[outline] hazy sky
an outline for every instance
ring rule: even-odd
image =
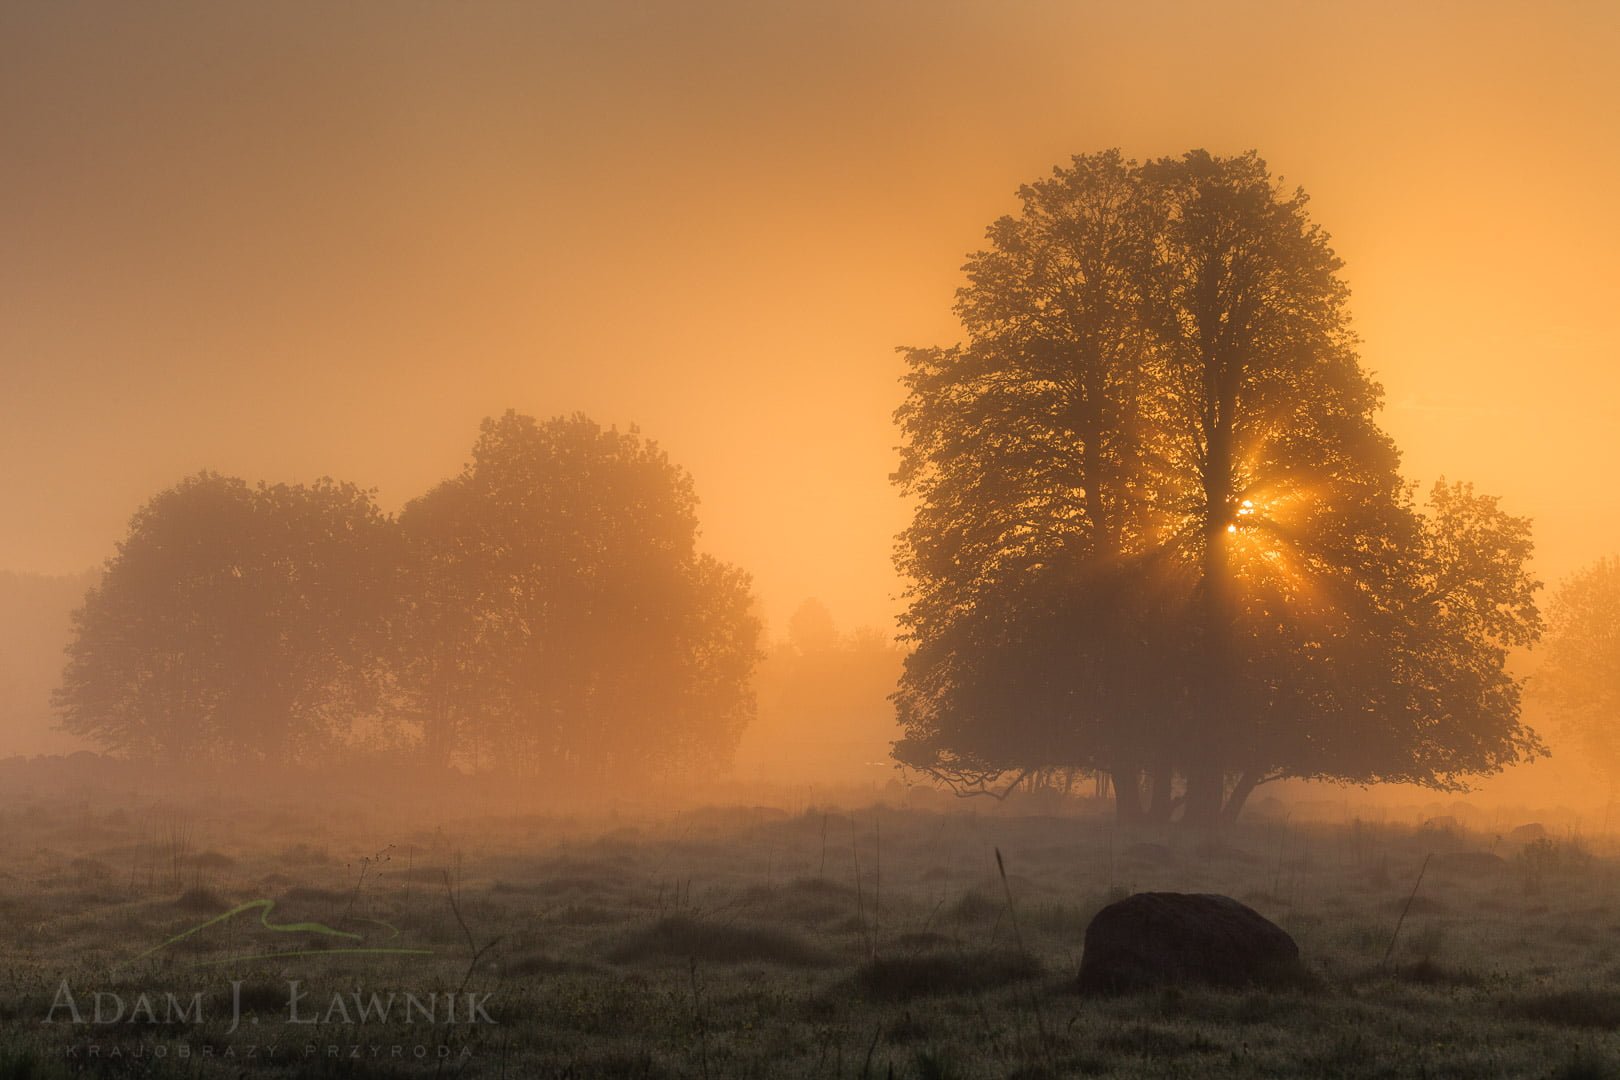
[[[0,1],[0,567],[66,573],[104,559],[145,497],[202,467],[260,480],[338,477],[376,488],[390,510],[461,467],[481,417],[510,407],[542,417],[582,409],[604,423],[638,424],[696,476],[708,549],[751,568],[773,621],[815,594],[845,623],[884,621],[897,605],[889,550],[906,513],[889,484],[900,368],[894,346],[956,341],[949,308],[962,261],[1020,186],[1075,153],[1117,146],[1133,157],[1258,148],[1277,172],[1305,187],[1346,264],[1366,360],[1388,389],[1386,416],[1413,479],[1468,478],[1538,520],[1539,569],[1551,578],[1617,549],[1620,367],[1615,254],[1620,248],[1620,5],[1608,3],[767,3],[33,3]]]

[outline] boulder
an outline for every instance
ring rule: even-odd
[[[1298,985],[1306,979],[1296,943],[1285,931],[1246,905],[1222,894],[1140,893],[1102,908],[1087,927],[1078,983],[1084,992],[1119,993],[1165,985],[1197,983],[1223,987]]]

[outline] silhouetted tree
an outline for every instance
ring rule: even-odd
[[[1525,569],[1531,550],[1529,521],[1501,512],[1496,499],[1476,494],[1470,485],[1436,483],[1421,514],[1413,513],[1410,543],[1362,566],[1348,560],[1301,570],[1304,537],[1297,533],[1256,548],[1235,547],[1244,563],[1270,573],[1239,572],[1241,607],[1233,621],[1231,700],[1238,719],[1227,759],[1232,784],[1224,816],[1233,819],[1258,783],[1287,778],[1415,783],[1444,790],[1462,790],[1469,779],[1545,753],[1539,739],[1520,722],[1520,683],[1506,671],[1509,650],[1530,645],[1542,628],[1533,595],[1540,586]]]
[[[1347,321],[1339,261],[1307,214],[1304,193],[1280,191],[1255,154],[1225,159],[1198,152],[1137,167],[1113,153],[1084,157],[1021,193],[1023,214],[990,227],[990,249],[971,257],[956,307],[969,340],[957,349],[909,349],[908,399],[896,415],[907,440],[896,481],[919,502],[913,525],[901,537],[899,564],[914,583],[905,624],[915,645],[896,699],[908,735],[896,746],[899,759],[969,787],[1055,765],[1111,772],[1122,816],[1167,818],[1178,803],[1190,821],[1234,816],[1256,784],[1286,776],[1405,779],[1446,786],[1539,749],[1518,721],[1516,684],[1502,672],[1506,649],[1536,635],[1525,527],[1465,489],[1438,487],[1426,520],[1398,474],[1398,452],[1374,421],[1381,391],[1361,370]],[[1495,550],[1467,547],[1484,534],[1503,543]]]
[[[1149,352],[1163,378],[1154,389],[1156,445],[1166,462],[1158,503],[1169,512],[1154,543],[1168,546],[1192,584],[1196,638],[1192,655],[1184,658],[1188,694],[1173,723],[1173,738],[1187,778],[1187,817],[1211,821],[1220,814],[1233,751],[1251,724],[1253,703],[1241,698],[1239,620],[1245,613],[1272,624],[1299,612],[1290,591],[1339,581],[1375,588],[1393,554],[1414,542],[1402,511],[1398,453],[1374,421],[1380,389],[1360,370],[1344,310],[1348,291],[1337,275],[1341,264],[1308,216],[1303,192],[1280,193],[1256,154],[1226,159],[1196,152],[1148,164],[1141,172],[1153,248],[1141,310],[1154,338]],[[1269,594],[1282,600],[1256,611],[1267,579],[1280,579]]]
[[[511,412],[485,422],[466,471],[404,508],[400,521],[407,551],[403,591],[407,613],[399,632],[401,684],[410,714],[421,725],[426,751],[440,762],[455,759],[525,774],[569,775],[589,783],[611,775],[641,776],[700,764],[724,768],[754,707],[751,683],[759,633],[745,573],[696,551],[697,502],[689,476],[635,431],[604,430],[581,414],[545,422]]]
[[[1135,787],[1135,768],[1150,766],[1160,781],[1158,804],[1168,810],[1168,765],[1151,730],[1166,716],[1140,666],[1132,667],[1130,644],[1158,636],[1144,604],[1120,606],[1120,589],[1134,589],[1127,567],[1156,531],[1159,462],[1147,440],[1152,424],[1150,332],[1140,316],[1151,251],[1138,171],[1115,152],[1074,159],[1073,166],[1019,191],[1024,212],[991,225],[988,249],[971,256],[955,307],[969,340],[956,348],[909,349],[908,399],[896,416],[907,439],[896,481],[919,502],[914,521],[901,538],[898,565],[913,583],[903,624],[915,646],[896,700],[908,736],[897,746],[900,760],[961,784],[1056,766],[1122,769]],[[1139,659],[1163,660],[1161,650],[1147,646]]]
[[[789,618],[787,640],[782,644],[796,656],[819,655],[834,651],[839,646],[841,638],[831,613],[821,601],[813,598],[804,601]]]
[[[256,761],[279,764],[316,760],[347,739],[356,715],[375,708],[388,626],[392,539],[387,521],[364,490],[331,481],[251,488],[241,481],[203,472],[154,497],[133,517],[128,535],[76,614],[63,682],[55,697],[63,728],[117,752],[179,760]]]
[[[1582,751],[1585,758],[1609,785],[1611,798],[1620,782],[1620,558],[1608,557],[1572,575],[1561,584],[1553,596],[1546,657],[1533,683],[1538,695],[1553,711],[1555,725]]]

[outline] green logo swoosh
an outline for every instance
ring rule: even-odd
[[[280,933],[305,933],[364,942],[363,935],[334,928],[318,922],[272,923],[269,917],[277,902],[269,898],[247,902],[189,928],[133,958],[131,963],[145,959],[214,925],[228,921],[255,909],[259,911],[259,924],[268,930]],[[200,962],[192,966],[208,966],[249,959],[365,954],[376,955],[432,955],[434,950],[417,948],[363,946],[345,946],[332,948],[293,950],[269,953],[251,953]],[[399,928],[381,920],[367,918],[362,920],[382,927],[389,931],[388,941],[400,936]]]

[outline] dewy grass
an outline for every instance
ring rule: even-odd
[[[1567,1027],[1613,1030],[1620,1028],[1620,990],[1582,988],[1526,995],[1508,1002],[1504,1010],[1509,1016]]]
[[[989,991],[1014,983],[1038,978],[1045,973],[1039,961],[1029,954],[1015,950],[976,949],[964,951],[946,951],[903,954],[874,958],[861,965],[856,971],[854,982],[865,994],[884,1000],[907,1001],[922,997],[961,995]]]
[[[608,959],[623,965],[661,959],[692,959],[707,963],[729,964],[760,962],[795,967],[819,967],[829,963],[828,957],[793,934],[769,927],[720,923],[684,915],[675,915],[662,918],[646,929],[629,936],[608,952]]]
[[[1239,826],[1223,848],[1193,846],[1161,829],[1123,830],[1100,817],[883,810],[880,924],[875,829],[841,843],[849,815],[832,814],[823,856],[822,813],[768,820],[741,811],[670,823],[655,817],[394,822],[359,811],[340,829],[316,812],[209,814],[207,849],[222,854],[193,913],[178,906],[169,874],[127,870],[150,816],[138,809],[75,811],[77,833],[56,826],[50,813],[22,822],[0,791],[0,851],[10,876],[0,877],[0,1053],[46,1077],[88,1033],[123,1046],[247,1046],[228,1029],[235,980],[256,1038],[303,1046],[313,1028],[286,1024],[291,981],[324,1011],[332,995],[447,990],[485,995],[498,1024],[429,1031],[395,1022],[355,1030],[362,1044],[444,1046],[471,1055],[439,1073],[466,1078],[591,1076],[680,1077],[915,1077],[930,1069],[957,1077],[1191,1076],[1242,1080],[1294,1076],[1600,1077],[1620,1058],[1620,864],[1606,856],[1544,858],[1542,892],[1526,897],[1515,852],[1498,875],[1428,873],[1410,900],[1430,839],[1410,827],[1313,824],[1291,817],[1281,893],[1277,895],[1276,825]],[[1316,988],[1259,992],[1182,988],[1093,1002],[1073,990],[1087,920],[1104,902],[1134,891],[1214,892],[1246,897],[1295,936]],[[64,978],[83,1009],[98,991],[206,1000],[208,1016],[182,1030],[42,1023]],[[374,875],[347,920],[356,858],[386,842],[422,846],[412,869],[460,864],[457,917],[444,893],[389,869]],[[245,1073],[286,1078],[341,1066],[285,1059]],[[235,1075],[147,1059],[132,1075]],[[1456,849],[1486,850],[1510,822],[1451,837]],[[1108,860],[1137,842],[1174,848],[1173,860]],[[302,836],[332,857],[286,859],[290,836]],[[379,1064],[400,1077],[433,1075],[438,1066]],[[348,953],[345,947],[430,949],[426,955]],[[1407,915],[1389,964],[1380,964],[1403,908]],[[232,907],[240,898],[270,895],[276,906]],[[109,867],[110,888],[84,886]],[[323,936],[300,923],[366,938]]]

